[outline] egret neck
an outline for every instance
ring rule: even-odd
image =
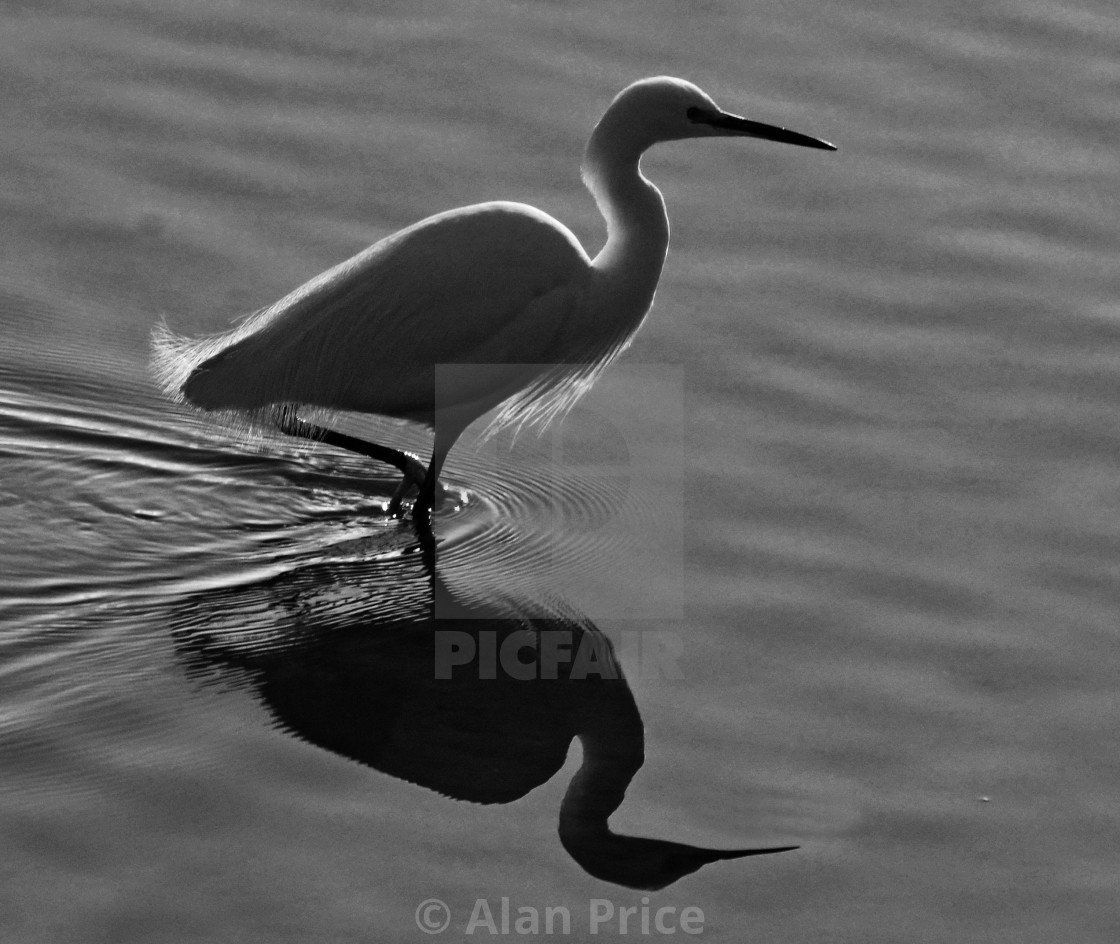
[[[668,218],[662,194],[640,171],[640,157],[648,144],[620,122],[612,122],[609,111],[593,133],[587,146],[582,167],[583,180],[594,198],[607,224],[607,241],[593,261],[592,267],[601,278],[599,283],[608,303],[605,313],[612,318],[640,321],[649,310],[665,259],[669,240]]]

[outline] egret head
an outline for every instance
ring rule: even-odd
[[[741,136],[830,150],[836,148],[827,142],[782,128],[753,121],[725,112],[700,88],[682,79],[663,76],[640,80],[625,88],[612,102],[593,132],[589,148],[604,156],[635,159],[645,150],[656,143],[691,138]]]

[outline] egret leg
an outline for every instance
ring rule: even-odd
[[[402,499],[411,487],[422,488],[427,478],[426,470],[418,457],[410,453],[366,441],[303,421],[297,417],[285,417],[277,422],[278,428],[286,434],[318,442],[322,442],[392,465],[402,473],[402,480],[389,504],[389,513],[395,515],[399,514]]]
[[[426,525],[430,530],[431,514],[435,499],[435,488],[442,465],[442,458],[438,453],[434,453],[413,508],[413,521]]]
[[[461,431],[457,429],[452,433],[443,433],[437,426],[433,448],[432,458],[413,508],[413,517],[415,522],[426,525],[430,531],[431,515],[437,493],[443,492],[438,482],[446,457]]]

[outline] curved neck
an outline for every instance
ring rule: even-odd
[[[630,305],[641,304],[643,316],[651,303],[666,255],[669,238],[669,228],[665,205],[660,192],[640,171],[641,147],[622,145],[620,135],[613,132],[611,126],[600,125],[593,134],[586,151],[582,171],[584,180],[606,221],[607,237],[605,245],[593,261],[593,268],[615,286],[620,299],[625,298]]]
[[[792,847],[749,850],[712,850],[664,840],[616,834],[609,829],[609,817],[621,805],[628,787],[644,761],[644,733],[641,718],[624,677],[600,683],[608,687],[592,690],[590,680],[570,682],[581,691],[573,692],[572,721],[583,750],[583,759],[561,802],[558,833],[563,847],[591,876],[628,887],[652,890],[659,889],[713,861],[784,850]]]
[[[561,803],[559,830],[562,839],[576,841],[601,839],[609,835],[608,818],[621,804],[630,783],[644,762],[644,729],[637,707],[625,681],[621,679],[600,683],[612,687],[606,698],[593,699],[582,713],[577,732],[583,754],[581,766],[572,779]]]

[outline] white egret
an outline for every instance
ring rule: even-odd
[[[483,203],[439,213],[389,236],[320,275],[224,334],[200,339],[177,338],[161,327],[155,333],[155,371],[167,392],[205,410],[257,411],[304,406],[364,412],[425,423],[436,431],[428,471],[399,452],[372,445],[370,454],[394,463],[421,486],[413,517],[428,521],[443,460],[463,430],[477,417],[501,404],[495,425],[546,423],[567,410],[627,346],[651,307],[667,250],[669,227],[662,195],[640,172],[640,156],[655,143],[689,138],[741,136],[835,151],[828,142],[724,112],[697,86],[677,78],[659,77],[634,82],[614,99],[591,134],[582,165],[583,178],[607,223],[607,242],[592,260],[569,229],[536,207],[510,202]],[[296,421],[281,426],[296,435],[315,435],[316,429]]]

